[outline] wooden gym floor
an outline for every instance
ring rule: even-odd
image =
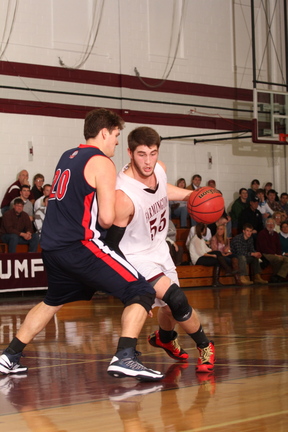
[[[166,372],[166,378],[156,383],[140,383],[132,378],[116,379],[107,375],[106,370],[117,344],[122,307],[118,300],[109,297],[97,296],[90,302],[82,302],[66,305],[41,334],[26,349],[22,363],[30,367],[27,376],[0,376],[0,431],[23,432],[29,431],[46,432],[122,432],[190,431],[235,432],[283,432],[288,430],[288,319],[287,315],[288,285],[270,285],[245,288],[227,287],[215,290],[208,288],[185,290],[191,303],[199,313],[206,333],[215,341],[217,357],[214,373],[210,375],[194,373],[197,354],[193,341],[178,328],[180,342],[190,355],[188,363],[178,363],[169,358],[164,351],[151,347],[147,342],[147,335],[157,328],[156,314],[147,321],[139,340],[138,348],[142,353],[141,359],[145,365]],[[28,294],[24,297],[0,297],[0,348],[4,349],[30,308],[40,300]]]

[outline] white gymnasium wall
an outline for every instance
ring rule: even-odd
[[[250,30],[250,1],[206,0],[186,0],[184,29],[181,34],[179,52],[169,76],[170,80],[252,89],[251,45]],[[81,69],[133,75],[135,66],[142,76],[161,79],[166,67],[170,65],[176,41],[183,0],[105,0],[102,19],[94,48],[89,58]],[[202,174],[204,185],[211,178],[215,179],[228,205],[236,198],[235,192],[241,187],[248,187],[252,178],[259,178],[261,185],[270,180],[279,192],[286,190],[286,156],[284,147],[252,144],[249,140],[198,144],[194,146],[191,140],[162,141],[160,158],[167,164],[169,181],[174,184],[178,177],[186,177],[187,184],[194,173]],[[87,42],[92,21],[92,13],[95,3],[99,12],[102,2],[89,0],[20,0],[9,44],[1,60],[53,66],[59,66],[59,57],[68,66],[74,66],[80,59]],[[44,173],[46,181],[51,181],[55,165],[61,153],[68,148],[83,142],[83,121],[50,117],[0,113],[0,155],[2,163],[0,174],[0,198],[16,177],[16,173],[25,167],[29,171],[30,179],[38,172]],[[118,170],[127,161],[126,148],[126,136],[137,124],[127,123],[114,159]],[[175,136],[217,131],[174,127],[156,126],[161,136]],[[4,28],[9,0],[2,0],[0,7],[0,30]],[[33,142],[34,156],[32,161],[28,161],[28,140]],[[208,168],[208,152],[212,155],[212,166]],[[41,96],[31,93],[31,99],[36,100]],[[124,89],[128,95],[133,96],[133,90]],[[7,89],[4,95],[0,88],[0,97],[7,97]],[[191,108],[196,101],[191,97]],[[25,78],[19,78],[19,82],[25,83]],[[170,57],[169,46],[172,31]],[[96,29],[98,14],[94,23]],[[57,83],[51,82],[51,89]]]

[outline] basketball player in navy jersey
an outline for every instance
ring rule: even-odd
[[[81,300],[90,300],[97,289],[121,299],[125,306],[122,317],[122,329],[116,353],[109,366],[107,372],[114,377],[130,376],[142,380],[158,380],[164,378],[161,373],[145,367],[137,359],[136,345],[138,336],[155,300],[155,290],[123,257],[108,247],[103,239],[115,216],[115,195],[116,173],[115,166],[111,160],[124,122],[118,115],[107,110],[92,110],[85,118],[84,133],[86,144],[64,152],[57,165],[42,231],[41,243],[43,260],[48,275],[48,290],[44,301],[31,309],[15,337],[0,357],[0,373],[5,374],[14,374],[26,372],[27,368],[19,363],[24,348],[47,324],[65,303]]]
[[[106,241],[116,250],[121,251],[132,265],[149,281],[156,291],[156,298],[155,306],[161,306],[158,311],[159,331],[155,331],[149,338],[150,344],[165,350],[169,356],[177,360],[186,360],[189,356],[179,345],[174,327],[177,322],[195,342],[200,354],[196,367],[196,372],[209,372],[213,370],[215,349],[213,342],[208,340],[202,328],[195,310],[190,306],[184,293],[180,288],[175,266],[170,255],[166,240],[169,218],[168,200],[178,201],[187,200],[192,192],[168,184],[164,164],[158,161],[160,138],[158,134],[154,129],[147,127],[138,127],[128,135],[128,153],[131,161],[118,175],[116,190],[116,217],[113,225],[108,232]]]

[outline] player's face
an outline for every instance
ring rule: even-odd
[[[156,144],[150,147],[144,145],[140,145],[134,150],[133,154],[129,149],[129,155],[130,153],[132,167],[135,169],[140,176],[145,178],[149,177],[154,174],[154,169],[158,159],[158,148]]]
[[[118,138],[120,134],[120,131],[118,127],[117,127],[111,133],[107,130],[105,137],[105,147],[104,151],[105,155],[109,157],[113,157],[115,152],[115,148],[118,144]]]

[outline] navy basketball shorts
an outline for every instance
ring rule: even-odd
[[[142,275],[139,274],[135,268],[122,257],[112,250],[100,240],[77,242],[66,248],[52,251],[42,251],[43,262],[47,273],[48,283],[48,290],[43,303],[52,306],[58,306],[67,303],[80,300],[90,300],[96,291],[101,290],[108,294],[118,298],[125,304],[130,300],[139,295],[151,294],[155,295],[155,291]]]

